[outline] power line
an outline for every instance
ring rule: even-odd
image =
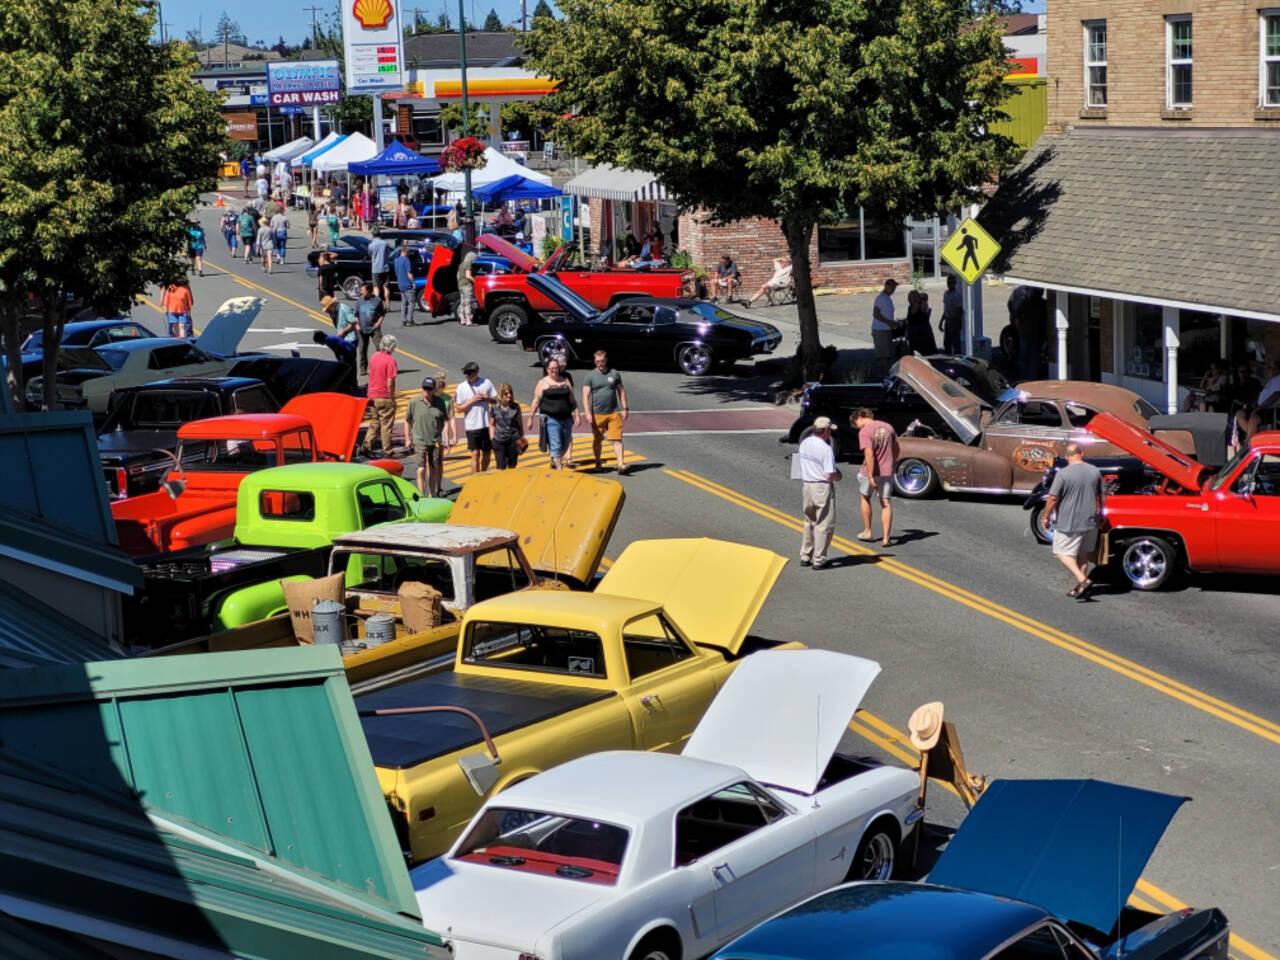
[[[318,36],[317,13],[325,8],[314,6],[306,8],[302,8],[304,13],[311,12],[313,37],[313,49],[318,49]]]

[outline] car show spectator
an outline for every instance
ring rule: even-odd
[[[192,320],[191,313],[194,303],[193,295],[186,277],[182,276],[166,286],[161,304],[166,314],[168,325],[168,333],[169,337],[185,338],[191,335]]]
[[[905,332],[909,352],[929,356],[937,353],[937,348],[930,319],[931,312],[927,304],[927,297],[924,293],[913,290],[908,294],[908,308],[905,320]]]
[[[882,380],[888,373],[889,368],[895,356],[894,340],[903,325],[895,320],[893,297],[898,283],[892,278],[886,278],[881,292],[874,300],[871,330],[879,376]]]
[[[425,496],[440,497],[442,478],[442,462],[449,421],[448,399],[440,395],[436,378],[426,376],[421,383],[421,395],[410,400],[405,413],[406,433],[408,452],[415,455],[417,487]]]
[[[536,383],[528,419],[528,429],[533,430],[535,415],[541,415],[546,434],[549,457],[553,469],[567,468],[566,459],[572,445],[572,428],[580,422],[580,414],[574,394],[572,381],[564,375],[562,360],[553,357],[546,362],[545,375]]]
[[[416,295],[409,245],[405,244],[399,248],[394,259],[394,266],[402,310],[402,326],[414,326],[414,318]]]
[[[464,251],[458,267],[457,282],[459,296],[457,310],[458,321],[461,326],[473,326],[474,297],[474,268],[476,260],[476,250],[468,245]]]
[[[372,230],[372,239],[368,246],[368,253],[371,264],[371,271],[375,292],[381,297],[384,302],[390,302],[390,294],[388,281],[390,268],[389,262],[391,251],[390,244],[381,235],[380,229],[375,225]]]
[[[354,311],[348,305],[337,300],[333,295],[322,298],[321,305],[321,310],[329,316],[334,324],[338,336],[344,339],[354,347],[358,339],[358,319]]]
[[[198,221],[192,220],[188,222],[188,231],[187,253],[190,260],[191,268],[196,271],[198,276],[203,276],[203,258],[206,242],[206,234],[204,229]]]
[[[492,451],[492,440],[490,434],[490,404],[497,399],[497,393],[492,383],[479,375],[479,366],[473,361],[469,361],[461,368],[465,378],[455,392],[455,409],[464,415],[464,421],[473,474],[488,470]]]
[[[745,304],[748,308],[757,300],[763,297],[769,297],[772,301],[772,294],[785,290],[792,285],[792,266],[789,256],[784,255],[773,259],[773,272],[769,279],[764,282],[756,293]]]
[[[359,341],[359,362],[361,375],[369,372],[369,346],[371,342],[377,352],[382,336],[381,329],[385,312],[384,302],[376,295],[373,283],[366,280],[361,287],[361,296],[355,308]]]
[[[319,211],[313,199],[309,198],[306,201],[308,233],[311,243],[311,248],[316,249],[318,245],[318,239]]]
[[[503,382],[498,387],[498,400],[493,409],[491,423],[491,436],[496,468],[500,470],[513,469],[517,466],[519,455],[527,446],[524,436],[523,411],[514,398],[514,389],[511,384]]]
[[[893,516],[892,497],[892,477],[899,450],[897,433],[889,423],[876,419],[872,410],[866,407],[857,410],[849,419],[858,433],[858,446],[864,460],[858,474],[861,514],[863,525],[857,539],[872,542],[872,495],[877,495],[881,506],[882,546],[890,547]]]
[[[1090,555],[1095,551],[1104,502],[1101,473],[1096,466],[1085,461],[1082,446],[1072,441],[1065,448],[1067,466],[1058,471],[1053,480],[1044,506],[1042,523],[1045,530],[1053,529],[1053,553],[1077,581],[1068,592],[1068,596],[1083,600],[1093,583],[1087,576]]]
[[[957,277],[953,274],[948,274],[946,282],[946,290],[943,295],[943,308],[939,328],[944,340],[943,352],[957,357],[963,355],[963,334],[964,316],[963,295],[958,286]]]
[[[252,196],[251,190],[253,175],[253,165],[247,156],[240,160],[240,174],[243,180],[243,191],[246,198]]]
[[[246,207],[237,220],[237,227],[241,242],[244,248],[244,263],[250,263],[254,254],[255,241],[257,226],[257,218],[252,208]]]
[[[351,365],[353,371],[355,366],[356,352],[354,344],[345,338],[335,334],[328,334],[321,330],[313,332],[313,343],[329,348],[338,362]]]
[[[337,285],[337,274],[338,270],[336,254],[330,251],[321,251],[317,257],[317,284],[318,296],[322,303],[327,298],[333,298]]]
[[[336,249],[340,234],[340,217],[335,206],[331,205],[325,218],[328,235],[327,245],[330,250]]]
[[[836,467],[830,438],[835,427],[828,417],[820,416],[814,420],[812,431],[800,444],[793,461],[793,478],[802,481],[802,504],[803,524],[800,557],[800,565],[819,570],[829,567],[828,550],[834,534],[836,516],[834,483],[842,479],[842,474]]]
[[[711,301],[716,302],[723,290],[727,302],[732,302],[741,284],[741,277],[739,269],[729,254],[725,253],[721,256],[716,268],[716,276],[712,293]]]
[[[274,254],[274,235],[268,219],[264,216],[259,221],[259,226],[256,237],[256,244],[264,271],[271,274]]]
[[[288,235],[288,220],[286,214],[281,210],[273,215],[270,220],[275,258],[280,264],[284,264]]]
[[[594,369],[584,377],[582,387],[582,406],[584,412],[591,420],[595,469],[601,469],[602,442],[606,439],[613,445],[616,467],[618,475],[625,475],[628,471],[625,461],[623,438],[623,426],[629,415],[629,408],[625,390],[620,373],[610,367],[605,350],[596,350],[593,357]]]
[[[367,392],[379,430],[381,450],[384,456],[392,456],[392,436],[396,407],[395,399],[398,368],[393,355],[397,346],[396,338],[390,334],[381,338],[376,351],[369,361]],[[372,428],[366,432],[363,448],[366,455],[371,454],[372,438]]]
[[[220,227],[230,255],[235,257],[238,247],[238,216],[233,209],[227,208],[220,221]]]

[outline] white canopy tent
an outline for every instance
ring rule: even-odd
[[[269,162],[279,162],[288,161],[306,152],[314,145],[315,141],[309,137],[301,137],[264,154],[264,159]]]
[[[332,131],[316,144],[291,158],[290,161],[291,166],[298,167],[303,166],[303,158],[308,154],[314,154],[318,157],[322,151],[326,151],[337,142],[343,139],[343,135],[336,131]]]
[[[551,177],[543,173],[529,169],[491,147],[486,147],[484,154],[487,162],[484,168],[472,172],[472,187],[474,188],[503,179],[509,176],[516,175],[547,185],[551,184]],[[444,191],[451,195],[461,195],[464,190],[464,174],[459,172],[432,177],[434,190]]]
[[[377,155],[380,151],[372,140],[360,133],[353,133],[340,143],[316,158],[311,165],[315,173],[332,173],[337,172],[346,173],[348,163],[367,160]]]

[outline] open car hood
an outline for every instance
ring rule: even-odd
[[[1063,920],[1083,923],[1105,934],[1114,928],[1121,910],[1174,814],[1188,798],[1092,780],[1000,780],[992,782],[962,823],[930,873],[929,882],[1021,900],[1042,907]]]
[[[575,321],[586,323],[599,316],[600,312],[592,304],[553,275],[539,274],[531,274],[528,279],[529,285],[545,295],[568,314]]]
[[[207,324],[195,344],[201,350],[219,356],[230,356],[236,352],[244,335],[258,315],[264,301],[255,297],[239,297],[226,300]]]
[[[641,540],[628,545],[596,587],[596,593],[640,599],[663,605],[690,642],[735,656],[787,560],[766,549],[730,542],[704,538]]]
[[[343,461],[350,460],[368,401],[366,398],[334,393],[321,392],[300,395],[291,399],[281,407],[279,413],[297,415],[309,420],[320,452]]]
[[[918,357],[908,356],[900,359],[889,372],[891,376],[896,375],[916,390],[943,419],[963,442],[972,444],[982,433],[981,414],[985,405],[980,398]]]
[[[763,783],[807,795],[812,795],[862,699],[881,668],[873,661],[833,651],[815,650],[759,651],[745,658],[716,695],[682,751],[686,756],[738,766]]]
[[[1168,444],[1157,435],[1136,426],[1108,413],[1097,413],[1085,427],[1089,432],[1109,442],[1131,454],[1187,490],[1197,491],[1201,488],[1203,479],[1210,469]]]
[[[453,523],[518,531],[520,546],[534,571],[547,578],[567,577],[585,586],[594,578],[626,497],[621,483],[568,471],[546,469],[485,472],[466,479],[448,519]]]
[[[508,260],[517,270],[527,273],[537,272],[540,262],[510,242],[495,234],[481,233],[476,239],[476,247],[486,249]]]

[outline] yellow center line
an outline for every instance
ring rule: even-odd
[[[835,537],[832,543],[847,554],[877,557],[875,566],[1011,626],[1021,631],[1113,671],[1274,743],[1280,744],[1280,725],[1130,660],[1022,614],[842,537]],[[686,471],[664,470],[671,476],[798,532],[803,526],[798,519],[703,477]]]
[[[152,301],[144,296],[138,294],[137,298],[143,303],[162,315],[165,315],[165,311],[162,308]]]

